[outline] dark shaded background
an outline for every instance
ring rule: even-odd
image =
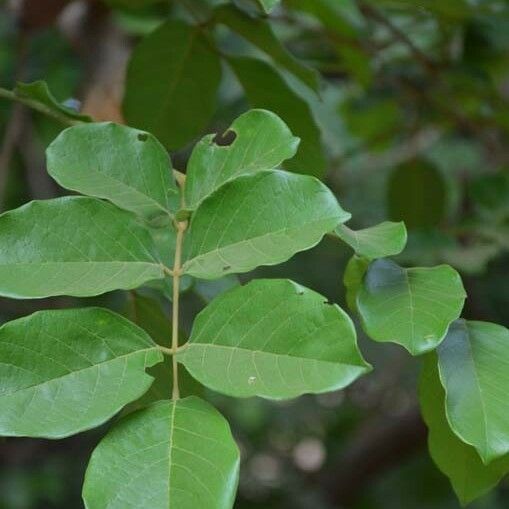
[[[469,295],[464,316],[509,325],[509,173],[509,2],[502,0],[287,0],[270,18],[274,30],[294,54],[321,72],[324,83],[320,99],[293,84],[310,104],[321,128],[328,162],[326,181],[355,219],[355,227],[368,226],[385,219],[405,220],[410,232],[409,245],[398,261],[415,265],[450,264],[460,271]],[[420,363],[397,346],[376,344],[361,337],[361,348],[376,370],[345,391],[276,404],[258,399],[239,401],[206,393],[230,420],[244,455],[238,509],[324,509],[344,507],[363,509],[454,509],[459,507],[446,478],[435,468],[426,451],[426,432],[419,415],[416,386]],[[121,105],[125,64],[135,43],[168,15],[168,1],[137,10],[112,8],[113,1],[23,0],[0,4],[0,86],[11,88],[16,80],[46,79],[56,97],[100,120],[122,121]],[[90,452],[106,430],[107,426],[63,441],[0,439],[0,509],[72,509],[82,507],[80,496],[82,477]],[[62,127],[18,105],[2,101],[0,109],[0,210],[11,209],[31,200],[66,194],[45,173],[44,149]],[[280,266],[257,271],[256,275],[287,276],[345,305],[341,274],[351,252],[336,240],[326,239],[322,244]],[[31,301],[0,300],[0,322],[44,309],[99,303],[133,317],[147,312],[134,296],[117,292],[94,299],[55,298]],[[223,130],[248,105],[233,78],[225,73],[217,112],[209,131]],[[509,484],[502,482],[498,489],[470,506],[476,509],[509,508]],[[189,330],[193,314],[205,305],[191,289],[184,298],[185,329]],[[243,43],[227,34],[218,34],[221,44],[246,52]],[[184,169],[189,151],[187,147],[173,155],[176,168]],[[182,2],[169,2],[171,15],[181,16]],[[320,11],[321,4],[333,10]]]

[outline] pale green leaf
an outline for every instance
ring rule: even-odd
[[[390,341],[400,344],[413,355],[418,355],[435,348],[443,339],[450,324],[460,316],[466,295],[459,274],[449,266],[445,265],[429,268],[403,268],[386,258],[372,262],[364,278],[364,282],[357,296],[357,306],[364,330],[372,339],[382,342]]]
[[[342,221],[348,220],[350,215],[342,210],[333,194],[319,181],[313,177],[293,174],[277,170],[269,170],[239,177],[225,184],[202,202],[193,216],[187,241],[187,260],[184,265],[184,273],[205,279],[215,279],[227,274],[247,272],[261,265],[273,265],[283,262],[296,253],[316,245],[327,232],[331,231]]]
[[[228,60],[245,91],[248,101],[253,107],[266,109],[274,112],[286,122],[293,133],[301,139],[298,152],[294,158],[285,164],[285,168],[301,173],[314,175],[319,177],[324,174],[327,164],[321,138],[321,134],[308,103],[291,88],[272,66],[263,61],[248,57],[229,57]]]
[[[452,324],[446,337],[438,349],[440,379],[445,389],[447,414],[452,428],[463,441],[474,446],[486,464],[498,458],[509,453],[509,400],[508,396],[509,378],[509,330],[503,326],[485,322],[459,320]]]
[[[41,80],[30,83],[17,83],[14,92],[19,98],[35,101],[56,114],[65,116],[70,120],[74,120],[84,122],[91,122],[91,118],[89,116],[81,114],[59,102],[50,91],[46,82]]]
[[[93,453],[86,473],[83,494],[86,509],[232,509],[238,480],[239,452],[226,421],[213,407],[201,399],[190,397],[175,401],[162,401],[129,415],[119,422],[99,444]]]
[[[250,110],[235,120],[225,134],[234,133],[236,137],[230,145],[222,146],[215,144],[215,135],[207,135],[196,145],[192,153],[188,164],[185,188],[185,204],[187,209],[195,209],[203,199],[227,181],[241,175],[276,168],[285,160],[294,156],[300,140],[294,137],[286,125],[276,114],[263,110]]]
[[[215,16],[216,20],[225,25],[255,46],[268,55],[278,64],[300,80],[313,90],[318,91],[320,87],[319,76],[318,72],[302,63],[287,51],[273,31],[270,24],[266,20],[251,16],[241,10],[231,6],[223,6],[216,10]]]
[[[194,324],[190,340],[177,357],[195,378],[208,387],[228,395],[240,397],[260,396],[277,399],[295,397],[305,393],[320,393],[343,388],[363,374],[369,371],[370,367],[363,359],[357,347],[355,329],[351,320],[341,308],[329,302],[321,295],[288,280],[255,280],[244,286],[233,289],[217,298],[199,314]]]
[[[47,165],[49,174],[63,187],[91,196],[107,199],[119,207],[133,212],[149,220],[160,215],[172,216],[178,205],[178,191],[172,175],[171,162],[165,149],[152,135],[132,128],[107,122],[73,126],[63,131],[47,150]]]
[[[128,66],[126,82],[126,92],[123,107],[126,118],[129,124],[153,133],[165,146],[171,149],[180,148],[202,132],[215,110],[217,92],[221,76],[221,68],[218,53],[212,48],[201,27],[187,25],[181,21],[171,20],[162,25],[147,37],[135,48]]]
[[[258,0],[261,6],[266,13],[270,13],[275,7],[279,2],[279,0]]]
[[[0,391],[0,435],[60,438],[100,425],[115,414],[126,404],[140,397],[151,386],[152,378],[145,373],[145,369],[161,361],[162,355],[156,345],[144,331],[127,320],[107,310],[98,308],[38,311],[30,316],[7,323],[0,328],[0,377],[2,384]]]
[[[453,488],[461,503],[465,505],[492,489],[504,476],[509,470],[509,455],[499,459],[485,466],[475,448],[465,443],[453,433],[447,420],[445,412],[445,395],[439,379],[435,354],[430,354],[425,361],[420,384],[420,400],[423,417],[429,430],[428,437],[428,445],[431,457],[439,469],[449,478]]]
[[[36,298],[59,295],[92,296],[116,289],[133,289],[148,281],[164,277],[163,267],[157,256],[150,234],[131,213],[119,209],[113,205],[96,199],[84,197],[65,197],[44,201],[33,201],[15,210],[0,215],[0,294],[12,298]]]
[[[357,255],[370,259],[382,258],[399,254],[404,249],[407,239],[407,234],[405,226],[403,222],[396,223],[392,222],[384,222],[375,226],[360,230],[355,231],[343,224],[336,228],[335,233],[355,251]]]

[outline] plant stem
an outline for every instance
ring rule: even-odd
[[[70,126],[82,123],[83,122],[80,120],[68,118],[65,114],[55,111],[44,104],[36,100],[19,96],[13,91],[0,87],[0,98],[6,99],[23,104],[58,121],[66,125]]]
[[[175,257],[173,271],[173,297],[172,320],[172,338],[171,349],[173,352],[177,352],[179,345],[178,339],[179,319],[179,305],[180,281],[182,270],[181,262],[182,254],[182,247],[184,235],[187,228],[187,221],[176,222],[177,231]],[[178,374],[178,364],[176,356],[174,354],[172,358],[173,372],[173,386],[172,399],[177,400],[180,396]]]

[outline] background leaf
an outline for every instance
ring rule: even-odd
[[[149,504],[151,509],[167,509],[171,507],[182,509],[232,509],[238,480],[239,452],[233,439],[227,422],[214,408],[204,401],[194,397],[173,401],[162,401],[127,416],[106,436],[93,453],[86,473],[83,496],[87,509],[131,509],[145,507]]]
[[[105,202],[88,197],[64,197],[51,200],[31,202],[15,210],[0,215],[0,243],[3,247],[0,251],[0,294],[13,298],[35,298],[60,295],[92,296],[116,289],[128,289],[135,288],[150,280],[163,278],[164,274],[161,263],[157,257],[151,236],[133,215]]]
[[[112,123],[95,123],[75,126],[63,131],[47,150],[47,164],[49,173],[62,187],[92,196],[107,199],[119,207],[133,212],[147,219],[166,214],[171,216],[178,206],[178,190],[172,174],[171,162],[165,149],[152,135],[138,130]]]
[[[123,107],[126,118],[129,124],[151,132],[167,147],[171,149],[180,148],[200,134],[210,120],[215,109],[217,92],[221,76],[221,70],[219,56],[211,47],[200,27],[188,25],[180,21],[172,20],[163,24],[146,38],[135,48],[128,67],[125,97]]]
[[[465,442],[475,447],[486,464],[499,457],[509,453],[509,402],[507,398],[507,389],[509,382],[509,329],[494,323],[459,320],[450,326],[446,337],[438,349],[439,369],[440,375],[446,394],[447,415],[454,431]]]
[[[285,160],[294,156],[300,140],[294,136],[283,121],[273,113],[263,110],[250,110],[237,118],[223,136],[233,133],[236,137],[231,144],[224,146],[216,144],[214,135],[206,135],[194,148],[189,161],[187,169],[185,188],[185,198],[186,208],[194,209],[204,198],[226,182],[242,174],[252,173],[262,170],[268,170],[278,166]]]
[[[343,224],[336,228],[335,233],[355,251],[357,255],[370,259],[382,258],[398,254],[404,249],[407,239],[407,234],[405,226],[403,222],[396,223],[392,222],[384,222],[375,226],[355,231]]]
[[[349,214],[343,211],[330,191],[316,179],[308,176],[298,175],[276,170],[272,170],[239,177],[227,183],[206,199],[202,203],[193,216],[187,241],[187,260],[183,266],[185,273],[205,279],[214,279],[230,273],[240,273],[249,271],[260,265],[272,265],[283,262],[299,251],[307,249],[318,243],[325,233],[334,229],[338,223],[349,218]]]
[[[0,328],[0,375],[2,382],[0,393],[0,434],[6,436],[22,436],[60,438],[100,425],[115,414],[126,404],[140,397],[151,386],[152,378],[145,373],[145,369],[161,361],[163,357],[156,345],[144,331],[120,316],[102,308],[88,308],[52,311],[40,311],[28,317],[9,322]]]
[[[282,77],[267,63],[253,58],[245,57],[229,57],[228,60],[245,91],[249,103],[254,107],[267,109],[279,115],[288,125],[294,134],[302,140],[296,156],[290,161],[285,164],[286,168],[296,172],[318,176],[323,176],[327,164],[323,149],[320,131],[314,119],[309,105],[289,87]]]
[[[495,461],[488,465],[484,465],[475,448],[465,443],[453,433],[446,418],[445,409],[445,394],[438,375],[436,355],[428,355],[425,360],[420,383],[420,400],[423,417],[429,430],[428,439],[428,445],[431,456],[438,467],[450,480],[454,490],[463,505],[467,504],[484,494],[496,485],[509,470],[509,456]]]
[[[404,347],[413,355],[418,355],[434,348],[442,341],[451,322],[457,319],[461,313],[466,295],[459,275],[454,269],[445,265],[429,268],[403,268],[388,259],[380,259],[371,263],[364,278],[364,282],[357,296],[357,305],[363,327],[368,335],[374,340],[383,342],[388,341],[396,342]]]
[[[318,393],[341,389],[370,370],[370,366],[364,361],[357,347],[355,329],[349,317],[338,306],[328,302],[323,296],[288,280],[254,280],[246,285],[229,291],[213,301],[195,320],[190,340],[177,358],[187,367],[192,376],[208,387],[231,396],[241,397],[260,396],[276,399],[295,397],[305,393]]]

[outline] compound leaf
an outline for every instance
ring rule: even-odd
[[[172,20],[163,24],[142,41],[134,50],[128,68],[126,82],[126,93],[123,106],[125,116],[130,124],[153,133],[165,146],[171,149],[180,148],[198,135],[207,125],[215,109],[217,92],[221,76],[221,68],[218,54],[211,47],[200,26],[190,26],[181,21]]]
[[[177,357],[195,378],[208,387],[226,394],[239,397],[260,396],[277,399],[295,397],[305,393],[319,393],[343,388],[363,374],[370,370],[370,366],[364,361],[357,347],[355,330],[351,320],[341,308],[329,302],[321,295],[288,280],[255,280],[244,286],[233,289],[217,298],[199,314],[194,324],[190,340]]]
[[[86,197],[64,197],[51,200],[31,202],[17,209],[4,213],[0,217],[0,294],[12,298],[37,298],[60,295],[91,296],[117,289],[133,289],[152,279],[164,278],[163,267],[156,254],[150,233],[137,220],[135,216],[106,202]]]
[[[509,330],[501,325],[485,322],[458,320],[450,327],[446,337],[437,350],[438,354],[440,377],[445,389],[447,414],[453,430],[463,441],[474,446],[486,464],[504,455],[509,453],[509,401],[507,397],[507,388],[509,384]]]
[[[436,361],[436,357],[434,354],[426,358],[420,382],[420,400],[423,417],[429,430],[428,437],[428,445],[431,457],[437,466],[449,479],[456,494],[464,506],[485,493],[495,486],[509,470],[509,456],[505,456],[487,465],[483,463],[475,448],[462,441],[451,429],[446,417],[445,408],[445,394],[439,378]]]
[[[187,247],[187,260],[184,265],[185,273],[205,279],[217,279],[229,273],[240,273],[249,271],[261,265],[273,265],[285,261],[297,252],[310,248],[319,242],[325,233],[333,230],[340,222],[348,219],[351,215],[342,210],[333,194],[319,181],[313,177],[293,174],[277,170],[269,170],[239,177],[225,184],[201,203],[192,218]]]
[[[195,209],[202,200],[227,181],[241,175],[274,168],[278,166],[285,160],[294,156],[298,146],[299,139],[293,136],[286,124],[276,115],[264,110],[250,110],[236,119],[225,134],[233,133],[236,137],[230,145],[222,146],[216,144],[214,135],[207,135],[196,145],[189,160],[185,188],[185,201],[187,209]]]
[[[92,455],[86,474],[83,495],[86,509],[138,509],[144,507],[155,509],[232,509],[238,480],[239,452],[226,421],[211,405],[195,396],[175,401],[161,401],[129,415],[120,421],[99,444]]]
[[[171,173],[171,163],[164,147],[151,135],[142,131],[108,122],[78,125],[65,129],[47,149],[47,164],[49,174],[63,187],[88,195],[109,200],[119,207],[133,212],[148,220],[161,215],[171,215],[176,210],[178,201],[178,191]]]
[[[145,373],[145,369],[161,361],[162,356],[156,345],[144,331],[124,318],[105,309],[95,308],[41,311],[30,316],[7,323],[0,328],[0,375],[2,382],[0,393],[0,435],[60,438],[100,425],[115,414],[125,405],[141,396],[151,386],[152,378]]]
[[[403,346],[413,355],[418,355],[435,348],[443,339],[450,324],[460,316],[466,295],[459,274],[449,266],[445,265],[429,268],[403,268],[388,259],[380,259],[371,263],[365,276],[363,284],[357,295],[357,306],[364,329],[371,338],[379,342],[393,341]]]
[[[399,254],[404,249],[407,239],[407,232],[403,222],[384,222],[375,226],[360,230],[355,231],[343,224],[336,228],[335,233],[355,251],[357,255],[370,259],[382,258]]]

